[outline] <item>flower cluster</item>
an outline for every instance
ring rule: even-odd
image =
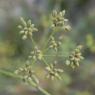
[[[54,78],[61,79],[62,79],[61,74],[63,73],[63,69],[57,68],[57,67],[54,62],[54,64],[47,64],[49,63],[47,62],[52,63],[51,60],[49,60],[48,62],[48,57],[51,57],[53,60],[52,61],[54,61],[56,57],[56,55],[59,57],[61,56],[63,58],[64,55],[62,54],[63,53],[59,54],[59,51],[61,51],[60,47],[62,44],[63,35],[58,34],[57,37],[55,34],[57,33],[54,31],[58,30],[58,32],[61,28],[62,31],[70,31],[71,29],[70,25],[68,23],[68,19],[67,19],[63,16],[65,16],[65,10],[61,11],[62,12],[57,12],[55,9],[52,13],[52,28],[51,30],[51,25],[49,30],[48,28],[48,31],[52,30],[49,36],[47,40],[46,38],[45,44],[41,43],[46,46],[44,46],[43,45],[41,49],[39,49],[37,44],[34,39],[33,34],[33,32],[39,31],[37,30],[39,29],[35,28],[34,24],[31,23],[31,20],[29,20],[26,22],[22,17],[21,20],[22,24],[18,26],[20,30],[20,34],[22,35],[22,39],[24,39],[31,38],[32,44],[32,52],[31,50],[29,57],[28,55],[28,59],[31,59],[32,61],[32,64],[31,63],[30,65],[30,60],[27,61],[28,65],[27,63],[23,68],[18,68],[20,69],[16,70],[16,74],[18,74],[22,76],[24,81],[29,82],[27,81],[31,81],[35,82],[37,84],[36,87],[38,86],[38,89],[39,87],[39,85],[37,83],[39,83],[31,66],[33,66],[35,65],[32,65],[34,61],[34,63],[38,62],[41,62],[45,64],[45,69],[47,72],[47,78],[51,78],[53,80]],[[72,67],[73,68],[78,67],[80,62],[83,58],[81,51],[82,47],[83,46],[79,46],[71,53],[66,61],[66,65],[68,65]],[[42,89],[41,87],[39,90],[43,92],[45,95],[49,95],[51,94],[46,94],[47,92],[43,90]],[[51,49],[55,51],[52,51],[57,53],[56,54],[54,53],[54,55],[49,52],[47,52]],[[46,33],[47,35],[48,37],[48,33]]]
[[[52,13],[52,28],[59,27],[63,28],[65,32],[66,31],[70,31],[71,29],[70,25],[68,25],[68,19],[67,19],[63,16],[65,16],[65,10],[62,11],[58,13],[55,9]]]
[[[20,29],[20,33],[22,36],[23,41],[24,40],[28,38],[29,36],[31,39],[33,32],[39,31],[37,30],[39,29],[35,28],[35,25],[31,23],[31,20],[28,20],[27,22],[22,18],[20,19],[22,24],[17,27]]]
[[[84,58],[83,57],[81,52],[82,46],[78,46],[69,56],[68,60],[66,60],[66,65],[70,65],[72,68],[79,67],[79,65],[80,61]]]
[[[31,51],[29,56],[27,57],[30,59],[32,59],[36,61],[37,59],[40,60],[42,59],[43,55],[43,54],[40,49],[37,48],[39,47],[35,47],[33,51]]]
[[[58,68],[55,68],[55,64],[50,64],[50,65],[46,67],[47,73],[48,71],[47,78],[51,78],[53,81],[54,79],[55,78],[61,79],[60,73],[63,73],[63,70]]]
[[[15,73],[16,74],[20,76],[22,76],[22,80],[25,82],[32,81],[36,81],[34,82],[38,83],[38,79],[36,78],[35,73],[33,70],[33,69],[30,64],[25,64],[25,66],[16,70]]]
[[[54,37],[52,35],[50,38],[50,46],[48,46],[56,51],[58,51],[58,47],[62,44],[61,43],[60,41],[56,41]]]

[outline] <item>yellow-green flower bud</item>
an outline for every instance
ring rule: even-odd
[[[17,27],[20,29],[20,34],[22,35],[22,39],[25,40],[28,38],[31,38],[34,31],[35,32],[39,30],[36,28],[35,28],[34,24],[31,23],[31,20],[28,20],[27,22],[22,18],[20,19],[22,24]]]
[[[66,65],[68,65],[69,66],[70,65],[74,70],[75,67],[79,67],[79,64],[80,62],[83,58],[81,51],[82,47],[81,45],[77,47],[69,56],[69,57],[66,61]]]

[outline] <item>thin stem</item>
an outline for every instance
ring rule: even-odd
[[[49,66],[49,65],[45,59],[44,56],[42,59],[44,63],[48,66]]]
[[[0,74],[11,77],[20,79],[23,78],[14,73],[8,72],[10,71],[0,70]]]
[[[49,56],[47,57],[51,56],[49,57],[55,56],[64,57],[62,56],[66,57],[63,55],[42,55],[45,56]]]
[[[29,81],[29,84],[34,87],[36,88],[45,95],[52,95],[49,93],[37,84],[35,82],[31,81]],[[19,79],[21,79],[23,78],[13,73],[7,71],[1,70],[0,69],[0,74],[1,74],[11,77]]]
[[[45,90],[39,86],[37,87],[39,90],[40,91],[45,95],[52,95]]]
[[[36,88],[45,95],[52,95],[49,93],[44,89],[38,85],[34,82],[33,81],[29,81],[30,84]]]
[[[46,47],[49,41],[51,36],[54,35],[55,32],[53,31],[49,37],[48,41],[47,39],[44,49]],[[48,49],[46,49],[42,51],[46,52],[44,51]]]

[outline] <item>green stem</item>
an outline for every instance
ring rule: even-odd
[[[47,54],[43,55],[44,56],[52,57],[53,56],[57,56],[55,55],[45,55]],[[59,57],[64,57],[62,56],[66,57],[65,56],[60,54],[61,55],[56,55]]]
[[[0,70],[0,74],[14,78],[22,79],[20,78],[23,78],[19,76],[14,73],[8,72],[10,71]]]
[[[49,65],[45,59],[44,60],[44,56],[42,59],[44,63],[48,66],[49,66]]]
[[[39,86],[37,87],[39,90],[40,91],[45,95],[52,95],[45,90]]]
[[[46,90],[39,86],[35,83],[33,81],[29,81],[30,84],[36,88],[45,95],[52,95],[46,91]]]
[[[54,35],[55,32],[53,31],[49,37],[50,38],[46,41],[44,49],[45,48],[46,47],[49,41],[51,36]],[[48,49],[45,49],[42,51],[44,52]]]
[[[8,71],[2,70],[0,70],[0,74],[11,77],[19,79],[21,79],[23,78],[15,74]],[[41,87],[39,86],[37,86],[39,85],[32,81],[29,81],[29,84],[34,87],[36,88],[45,95],[52,95],[49,93]]]

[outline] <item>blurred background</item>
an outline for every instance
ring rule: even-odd
[[[20,22],[18,18],[23,17],[26,19],[31,19],[34,24],[38,27],[41,32],[38,33],[40,34],[35,34],[35,37],[38,41],[43,34],[43,32],[47,31],[46,28],[48,26],[49,22],[48,16],[52,11],[53,9],[60,10],[66,10],[66,16],[69,20],[72,27],[72,31],[65,36],[65,40],[63,44],[62,45],[63,54],[65,55],[75,48],[76,45],[81,44],[83,45],[83,55],[85,58],[83,62],[81,64],[79,68],[78,68],[74,71],[69,68],[64,66],[65,71],[63,75],[63,80],[61,81],[57,80],[53,81],[51,81],[42,77],[40,77],[40,82],[41,86],[54,95],[95,95],[95,0],[0,0],[0,69],[3,69],[8,70],[13,72],[14,70],[23,64],[24,64],[28,54],[31,47],[31,44],[27,41],[22,41],[20,36],[19,35],[19,31],[17,27]],[[1,75],[0,76],[0,95],[43,95],[39,91],[24,84],[20,81],[12,78]],[[43,73],[41,64],[38,64],[36,68],[40,75]],[[61,65],[62,59],[61,59],[59,64]],[[58,60],[60,59],[59,57]]]

